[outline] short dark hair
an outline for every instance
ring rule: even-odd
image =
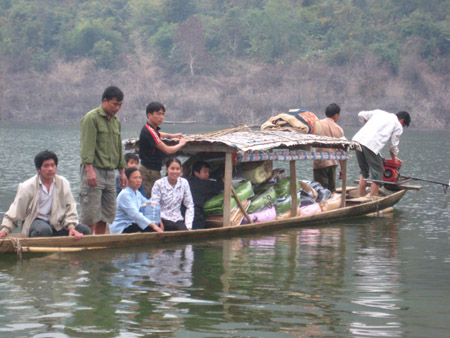
[[[193,172],[198,172],[198,173],[202,170],[200,169],[206,168],[210,169],[210,165],[207,163],[202,161],[198,161],[193,164],[192,169]]]
[[[36,155],[34,161],[36,169],[40,169],[41,168],[44,161],[52,159],[54,160],[56,167],[58,164],[58,159],[57,155],[54,152],[47,150],[41,152]]]
[[[136,172],[134,171],[139,171],[139,169],[135,167],[129,167],[131,168],[127,168],[125,171],[125,174],[128,180],[131,177],[132,173]]]
[[[173,162],[174,162],[178,163],[180,166],[181,168],[181,161],[177,158],[171,157],[167,159],[167,160],[165,164],[167,169]]]
[[[152,114],[161,110],[164,112],[166,111],[166,109],[164,105],[158,102],[151,102],[147,105],[146,110],[146,116],[148,116],[148,114]]]
[[[399,120],[402,119],[404,120],[404,124],[408,127],[411,122],[411,118],[408,112],[404,111],[399,111],[401,112],[397,113],[397,116]]]
[[[103,93],[102,98],[102,102],[105,98],[108,101],[113,100],[111,99],[116,98],[119,102],[123,101],[124,95],[123,93],[118,87],[114,86],[108,86]]]
[[[325,114],[326,116],[331,118],[332,117],[337,114],[340,114],[340,110],[341,110],[340,106],[335,103],[331,103],[326,107]]]
[[[128,163],[131,159],[137,161],[135,162],[139,163],[139,158],[136,154],[132,153],[126,153],[124,156],[125,162]]]

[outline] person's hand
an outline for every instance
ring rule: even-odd
[[[70,228],[69,231],[69,236],[74,237],[74,240],[78,240],[82,238],[84,235],[81,233],[75,230],[75,228]]]
[[[5,230],[1,230],[0,233],[0,238],[5,237],[7,237],[7,234]]]
[[[97,185],[97,177],[95,172],[92,166],[88,169],[87,165],[86,167],[86,173],[87,181],[88,185],[92,187],[96,187]]]
[[[128,181],[126,176],[123,170],[120,174],[120,184],[122,189],[126,187],[127,185],[127,181]]]
[[[164,226],[163,222],[161,220],[160,223],[160,227],[163,231],[165,229]]]
[[[162,228],[157,226],[156,224],[152,223],[149,225],[158,233],[163,233],[164,231]]]
[[[343,174],[342,170],[340,170],[339,174],[339,178],[338,176],[339,180],[342,180],[343,176]]]
[[[184,138],[184,135],[182,133],[178,133],[176,134],[172,134],[172,137],[175,138],[180,138],[178,139]]]
[[[183,146],[188,142],[185,138],[181,138],[179,142],[179,145]]]

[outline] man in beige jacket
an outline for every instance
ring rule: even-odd
[[[76,208],[76,203],[72,195],[69,182],[63,177],[56,174],[58,159],[55,153],[46,150],[37,154],[34,161],[38,174],[20,184],[14,201],[5,215],[1,224],[0,237],[5,237],[17,227],[19,222],[22,222],[21,237],[73,236],[75,240],[79,239],[86,235],[90,234],[90,229],[87,225],[78,224],[78,218]]]
[[[324,187],[328,189],[332,192],[336,192],[336,171],[338,164],[337,160],[330,159],[314,160],[313,165],[313,170],[314,180],[320,183]],[[331,103],[326,108],[325,114],[327,118],[320,120],[320,123],[322,131],[321,135],[339,138],[344,138],[344,131],[337,123],[340,116],[340,107],[335,103]],[[330,149],[316,149],[317,152],[333,152],[336,150]]]

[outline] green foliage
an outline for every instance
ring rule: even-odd
[[[119,54],[122,37],[120,33],[112,29],[114,25],[114,18],[108,18],[105,20],[98,19],[94,20],[86,20],[80,23],[66,35],[66,42],[67,46],[66,50],[68,59],[75,56],[88,57],[93,57],[97,66],[105,68],[108,68],[112,66],[116,55]]]
[[[158,31],[148,39],[148,44],[150,48],[158,52],[158,53],[162,59],[166,59],[170,57],[170,54],[174,47],[173,38],[173,33],[177,26],[177,24],[171,23],[163,23],[161,27],[159,27]]]
[[[194,16],[199,18],[203,27],[204,51],[218,63],[224,67],[230,58],[245,61],[261,61],[274,64],[294,61],[299,59],[325,62],[331,65],[346,65],[370,53],[376,56],[381,64],[388,65],[395,73],[404,56],[413,53],[423,60],[445,64],[450,52],[450,2],[437,0],[345,0],[232,0],[113,0],[109,1],[11,0],[0,0],[0,55],[10,69],[18,71],[25,68],[43,71],[57,59],[75,60],[83,58],[92,58],[98,68],[113,67],[118,55],[135,53],[134,41],[143,41],[147,50],[155,52],[161,64],[171,67],[179,61],[181,49],[174,44],[174,31]]]

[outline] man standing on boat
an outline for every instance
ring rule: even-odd
[[[166,109],[160,102],[150,102],[146,108],[146,113],[147,121],[141,131],[139,141],[139,156],[141,160],[139,167],[143,180],[144,189],[147,197],[150,197],[153,186],[156,181],[161,178],[161,174],[162,162],[166,156],[175,153],[186,144],[186,141],[181,133],[173,134],[159,132],[160,128],[159,126],[163,123]],[[178,144],[173,146],[169,146],[164,143],[161,138],[176,138],[180,139]]]
[[[397,158],[399,151],[398,146],[404,126],[408,127],[412,119],[407,111],[402,111],[396,114],[397,115],[378,109],[370,111],[361,111],[358,115],[359,121],[366,124],[357,132],[353,138],[354,141],[358,141],[361,145],[362,151],[357,151],[356,153],[361,175],[359,183],[360,196],[366,196],[366,179],[370,177],[374,180],[371,184],[370,196],[377,196],[380,184],[376,182],[383,180],[383,160],[379,153],[390,138],[390,150],[391,159],[402,161]]]
[[[38,174],[20,184],[14,201],[4,216],[1,226],[0,237],[6,237],[22,221],[22,226],[21,233],[22,237],[40,237],[63,236],[72,236],[77,240],[90,233],[89,227],[78,223],[76,204],[71,191],[69,182],[63,177],[56,174],[58,159],[55,153],[48,151],[41,151],[34,160]]]
[[[124,159],[121,135],[121,124],[116,115],[123,103],[123,92],[117,87],[111,86],[106,88],[102,96],[102,104],[85,115],[81,122],[81,162],[80,173],[81,177],[80,198],[81,217],[82,222],[89,225],[94,234],[104,234],[106,230],[106,224],[114,221],[116,210],[116,182],[114,170],[118,169],[120,176],[120,184],[122,189],[126,186],[127,180],[124,171],[126,164]]]
[[[336,171],[338,163],[337,160],[313,160],[313,170],[314,180],[332,192],[336,192]],[[340,107],[335,103],[327,105],[325,113],[326,117],[327,118],[320,120],[320,123],[322,131],[321,135],[339,138],[344,138],[344,131],[337,123],[340,116]],[[316,152],[333,152],[333,149],[318,148]]]

